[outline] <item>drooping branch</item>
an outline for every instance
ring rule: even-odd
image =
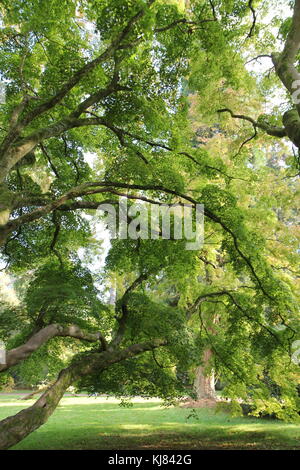
[[[119,327],[111,343],[114,347],[119,345],[125,333],[126,327],[126,322],[129,314],[127,305],[128,299],[129,294],[140,285],[149,277],[149,273],[143,273],[127,288],[120,301],[121,316],[117,318],[119,325]]]
[[[278,336],[266,325],[259,320],[255,317],[250,315],[236,300],[234,296],[235,290],[222,290],[220,291],[212,292],[199,295],[192,305],[191,305],[187,311],[187,319],[190,319],[193,314],[197,311],[200,305],[208,299],[217,297],[227,296],[231,300],[233,305],[242,313],[242,315],[248,319],[250,323],[257,323],[260,327],[264,329],[282,346],[282,343]]]
[[[10,233],[18,229],[19,226],[36,220],[48,214],[64,205],[70,200],[87,195],[110,192],[114,193],[116,188],[135,189],[145,191],[157,191],[175,196],[191,203],[196,208],[199,202],[192,197],[174,190],[172,190],[160,185],[144,185],[123,183],[119,182],[102,181],[100,182],[89,182],[73,188],[58,199],[50,203],[45,206],[35,210],[28,214],[23,215],[9,222],[0,228],[0,243],[4,244],[7,237]],[[264,294],[270,298],[270,296],[265,289],[250,260],[243,252],[240,248],[238,238],[229,226],[218,216],[208,209],[204,207],[204,215],[214,222],[218,224],[230,235],[233,240],[234,246],[236,251],[248,267],[257,284]]]
[[[276,126],[271,126],[263,122],[256,121],[252,118],[248,116],[240,114],[234,114],[232,110],[228,108],[222,108],[224,109],[220,109],[216,112],[220,113],[229,112],[232,118],[244,120],[250,122],[254,128],[258,128],[265,131],[268,135],[280,138],[286,137],[287,135],[285,128],[281,128]]]
[[[128,91],[130,89],[121,86],[113,79],[107,88],[98,91],[79,104],[77,108],[67,116],[57,122],[36,131],[9,148],[0,160],[0,183],[4,181],[9,172],[22,158],[33,150],[37,145],[41,145],[44,140],[62,135],[67,131],[74,128],[89,126],[104,126],[113,132],[118,138],[122,146],[129,147],[124,138],[126,136],[146,144],[152,147],[162,148],[167,151],[173,152],[175,150],[164,144],[154,142],[117,127],[113,124],[108,122],[105,118],[96,116],[92,118],[79,118],[80,114],[87,112],[87,108],[92,104],[113,93],[124,90]],[[209,165],[204,165],[205,167],[223,174],[229,178],[234,179],[234,177],[226,174],[224,171]],[[177,152],[179,154],[189,158],[199,165],[196,159],[186,152]],[[271,133],[273,129],[273,134],[282,137],[278,129],[269,127]],[[148,163],[145,158],[138,149],[134,149],[138,156]],[[266,128],[263,124],[257,127]],[[88,111],[90,114],[94,114]]]
[[[152,141],[146,138],[120,128],[110,123],[104,118],[94,115],[94,118],[82,119],[80,121],[82,126],[87,125],[102,125],[106,127],[114,133],[117,137],[119,141],[121,146],[125,147],[129,147],[125,140],[126,135],[132,139],[145,144],[153,148],[159,148],[168,152],[174,152],[191,160],[193,163],[202,168],[204,167],[211,170],[215,171],[221,174],[227,178],[231,180],[236,179],[243,179],[227,174],[225,171],[213,166],[205,164],[203,165],[195,158],[189,153],[185,151],[178,151],[171,147],[165,144],[158,142]],[[134,149],[138,155],[144,162],[148,164],[148,162],[138,149]]]
[[[30,212],[10,221],[1,227],[2,238],[15,230],[21,225],[35,221],[44,216],[65,205],[70,200],[87,195],[114,192],[116,188],[147,190],[154,190],[160,192],[164,192],[174,196],[180,197],[196,205],[197,201],[190,197],[173,190],[164,187],[159,185],[139,185],[116,182],[102,181],[100,182],[88,182],[73,188],[59,198]]]
[[[164,26],[165,27],[156,28],[153,30],[157,33],[164,32],[169,30],[181,24],[190,26],[191,27],[197,27],[205,23],[218,21],[216,17],[212,18],[210,18],[197,21],[190,21],[186,18],[183,18],[176,20],[168,25]]]
[[[83,377],[96,372],[99,374],[111,365],[141,354],[146,351],[150,351],[167,345],[167,341],[163,339],[155,339],[148,342],[138,344],[134,344],[125,349],[120,349],[98,353],[93,353],[81,358],[72,364],[67,368],[61,371],[55,383],[43,393],[43,395],[31,406],[21,411],[15,415],[0,421],[0,450],[8,449],[19,442],[46,422],[49,417],[55,410],[64,393],[71,384]]]
[[[221,290],[221,291],[212,292],[199,295],[193,303],[187,310],[186,315],[188,321],[197,310],[201,303],[207,300],[207,299],[221,296],[225,295],[229,291],[225,290]]]
[[[25,344],[6,352],[6,364],[0,364],[0,372],[2,372],[26,359],[35,351],[52,338],[57,337],[71,337],[90,342],[94,342],[98,341],[102,338],[102,334],[98,332],[96,333],[91,333],[84,331],[76,325],[67,326],[58,324],[51,324],[42,329],[32,336],[30,338]]]
[[[284,127],[282,128],[276,126],[272,126],[260,121],[256,121],[252,118],[248,116],[239,114],[234,114],[231,109],[227,108],[218,110],[218,113],[228,112],[232,118],[238,119],[245,120],[251,123],[254,129],[254,134],[243,142],[236,156],[240,151],[247,143],[255,138],[257,134],[257,128],[258,128],[264,131],[269,135],[279,138],[288,137],[293,144],[300,150],[300,121],[299,112],[295,109],[291,109],[287,111],[283,114],[282,120]],[[299,82],[300,85],[300,79]]]
[[[257,137],[257,129],[258,128],[254,127],[254,131],[252,135],[243,141],[239,148],[237,153],[235,154],[233,158],[235,158],[239,155],[241,151],[244,147],[246,145],[251,141]]]
[[[257,18],[256,12],[253,6],[253,0],[249,0],[248,6],[250,9],[252,13],[253,19],[251,27],[249,32],[247,38],[251,38],[253,35],[255,29]]]

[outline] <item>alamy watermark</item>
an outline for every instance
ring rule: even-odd
[[[295,364],[299,365],[300,363],[300,340],[297,340],[293,342],[292,347],[292,354],[291,359]]]
[[[0,340],[0,365],[6,364],[6,351],[4,342]]]
[[[292,97],[293,103],[297,105],[300,104],[300,80],[295,80],[292,84],[292,89],[295,90],[292,94]]]
[[[0,104],[4,104],[6,99],[6,87],[5,83],[1,82],[0,83]]]
[[[155,240],[160,238],[170,240],[185,240],[185,250],[198,250],[203,246],[204,236],[204,207],[201,203],[194,206],[187,204],[170,204],[142,202],[134,203],[129,206],[127,198],[120,197],[116,204],[106,203],[100,204],[97,210],[97,216],[105,217],[105,222],[110,233],[112,239],[150,239]]]
[[[299,365],[300,365],[300,340],[295,340],[291,345],[291,359],[294,364]],[[274,330],[279,332],[282,331],[286,330],[287,326],[283,324],[276,325],[278,326],[273,327]]]

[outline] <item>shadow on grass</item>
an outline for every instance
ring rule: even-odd
[[[112,450],[131,449],[262,449],[300,449],[300,430],[298,425],[288,424],[270,420],[266,421],[255,418],[233,418],[222,412],[216,413],[211,409],[197,409],[194,417],[187,419],[192,410],[177,407],[165,408],[161,407],[159,402],[138,401],[134,403],[132,408],[123,408],[119,406],[117,401],[91,398],[64,398],[55,412],[50,418],[47,423],[14,447],[14,449],[108,449]],[[5,401],[3,409],[0,404],[0,419],[19,411],[32,403],[14,401]]]

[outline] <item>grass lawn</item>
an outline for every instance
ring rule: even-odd
[[[223,412],[216,413],[213,409],[196,409],[198,420],[194,417],[186,419],[192,413],[190,409],[176,407],[163,408],[158,400],[151,400],[133,399],[133,408],[123,408],[118,405],[118,401],[112,398],[74,397],[65,397],[47,423],[12,449],[109,449],[113,450],[124,449],[268,449],[295,449],[300,450],[300,424],[287,424],[277,421],[252,418],[233,418]],[[0,395],[0,419],[16,413],[34,401],[20,401],[18,394],[8,395]]]

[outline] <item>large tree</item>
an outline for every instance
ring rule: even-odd
[[[255,401],[256,411],[271,411],[290,418],[297,415],[297,367],[291,360],[292,346],[300,328],[297,307],[297,181],[300,126],[298,105],[291,100],[299,76],[297,62],[300,45],[300,0],[292,2],[291,18],[284,21],[275,13],[269,28],[262,16],[272,12],[272,2],[229,0],[196,0],[188,2],[149,0],[43,1],[1,1],[1,78],[7,92],[1,108],[0,180],[0,237],[6,269],[21,283],[18,307],[3,304],[0,331],[8,346],[6,363],[0,369],[4,373],[33,359],[36,368],[58,348],[64,352],[52,368],[59,375],[35,404],[0,422],[0,448],[9,448],[43,424],[53,412],[67,388],[74,383],[90,389],[128,394],[136,392],[168,398],[184,393],[175,372],[199,363],[200,351],[212,351],[213,369],[225,380],[228,397]],[[95,265],[80,261],[78,250],[83,249],[87,259],[97,256],[99,248],[86,218],[102,203],[118,204],[118,196],[150,204],[173,203],[204,204],[206,234],[204,247],[194,251],[185,250],[185,240],[114,240],[102,272],[95,276]],[[244,64],[250,56],[268,56],[276,69],[271,78],[254,76]],[[113,310],[101,289],[113,276],[119,276],[122,291]],[[269,104],[270,115],[263,114],[262,97],[281,86],[286,92],[281,106]],[[211,140],[191,122],[191,109],[213,134]],[[266,377],[280,387],[280,398],[273,398]],[[278,52],[272,49],[279,30]],[[286,158],[293,146],[297,149],[294,157]],[[249,123],[255,134],[249,138]],[[207,270],[214,270],[207,282]]]

